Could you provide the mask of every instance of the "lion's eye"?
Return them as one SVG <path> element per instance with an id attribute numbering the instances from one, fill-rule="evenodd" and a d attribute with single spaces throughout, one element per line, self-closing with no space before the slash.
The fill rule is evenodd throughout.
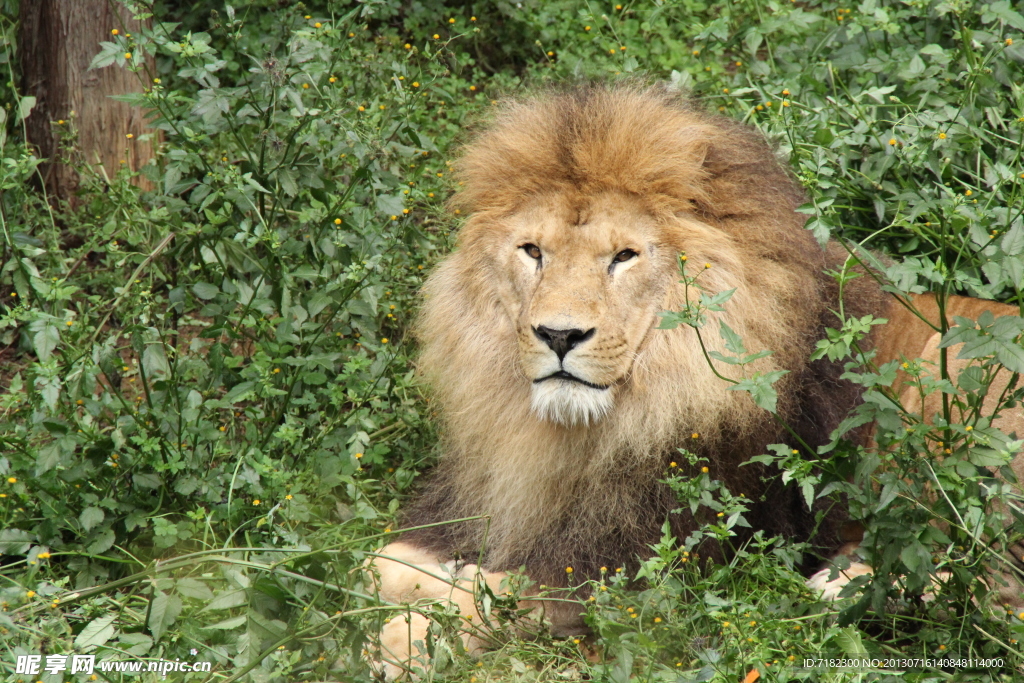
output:
<path id="1" fill-rule="evenodd" d="M 639 255 L 634 250 L 630 249 L 624 249 L 616 254 L 613 260 L 614 263 L 621 263 L 629 260 Z"/>
<path id="2" fill-rule="evenodd" d="M 521 246 L 520 248 L 524 250 L 531 258 L 538 260 L 541 258 L 541 251 L 538 246 L 531 243 L 528 243 Z"/>

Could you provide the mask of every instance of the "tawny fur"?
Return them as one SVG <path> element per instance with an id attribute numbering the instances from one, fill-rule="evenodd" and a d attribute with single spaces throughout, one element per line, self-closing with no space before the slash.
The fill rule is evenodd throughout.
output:
<path id="1" fill-rule="evenodd" d="M 856 389 L 838 378 L 842 368 L 807 360 L 826 326 L 836 326 L 837 290 L 824 270 L 843 259 L 843 249 L 822 250 L 803 227 L 805 216 L 794 211 L 805 197 L 758 132 L 721 117 L 708 116 L 662 89 L 583 87 L 507 104 L 467 147 L 458 165 L 459 190 L 451 204 L 471 216 L 461 231 L 457 250 L 429 277 L 417 328 L 423 350 L 419 366 L 431 386 L 443 420 L 445 453 L 429 484 L 408 510 L 408 526 L 488 514 L 489 522 L 448 525 L 407 534 L 406 541 L 445 556 L 483 554 L 487 570 L 514 570 L 522 566 L 539 583 L 564 587 L 569 565 L 578 579 L 596 575 L 599 567 L 629 565 L 657 539 L 662 522 L 670 515 L 677 536 L 684 539 L 697 523 L 686 514 L 669 514 L 678 504 L 659 480 L 681 446 L 708 458 L 711 475 L 754 500 L 752 522 L 770 533 L 815 540 L 824 555 L 839 545 L 834 514 L 819 527 L 796 493 L 764 480 L 772 475 L 764 467 L 739 465 L 789 436 L 744 393 L 731 391 L 710 369 L 692 329 L 654 330 L 655 321 L 644 321 L 645 328 L 604 332 L 642 340 L 630 353 L 629 371 L 617 382 L 614 408 L 595 424 L 571 428 L 538 418 L 530 409 L 530 380 L 523 375 L 513 303 L 496 284 L 504 277 L 496 255 L 513 219 L 538 208 L 567 226 L 580 226 L 603 207 L 626 206 L 656 223 L 659 248 L 665 253 L 686 253 L 692 272 L 711 266 L 700 280 L 709 293 L 736 289 L 723 317 L 753 351 L 768 348 L 775 353 L 757 364 L 756 371 L 790 370 L 780 384 L 779 412 L 812 448 L 820 444 L 858 399 Z M 674 257 L 661 263 L 661 289 L 652 291 L 658 310 L 680 310 L 686 301 Z M 879 310 L 883 298 L 867 278 L 859 278 L 848 298 L 847 315 Z M 703 330 L 708 349 L 723 351 L 715 315 Z"/>

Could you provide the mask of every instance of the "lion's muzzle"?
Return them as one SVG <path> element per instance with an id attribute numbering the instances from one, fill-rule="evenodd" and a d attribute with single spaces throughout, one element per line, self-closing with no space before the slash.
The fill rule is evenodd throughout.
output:
<path id="1" fill-rule="evenodd" d="M 533 334 L 555 352 L 560 362 L 564 361 L 564 357 L 570 350 L 592 338 L 595 333 L 595 328 L 591 327 L 587 332 L 577 328 L 563 329 L 555 329 L 542 325 L 532 327 Z"/>

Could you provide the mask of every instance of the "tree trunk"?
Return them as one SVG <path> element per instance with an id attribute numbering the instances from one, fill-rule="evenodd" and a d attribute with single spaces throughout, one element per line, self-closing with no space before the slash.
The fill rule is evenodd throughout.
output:
<path id="1" fill-rule="evenodd" d="M 75 191 L 81 182 L 76 166 L 87 165 L 92 172 L 112 178 L 124 165 L 136 172 L 153 157 L 153 140 L 139 140 L 146 127 L 141 109 L 111 99 L 112 95 L 141 91 L 144 87 L 140 75 L 115 65 L 88 71 L 91 60 L 100 50 L 100 41 L 113 41 L 112 29 L 124 37 L 140 29 L 140 23 L 131 19 L 132 13 L 115 0 L 21 0 L 19 58 L 23 76 L 22 93 L 38 99 L 26 122 L 29 141 L 37 148 L 40 158 L 46 159 L 42 173 L 50 195 L 75 203 Z M 140 177 L 134 183 L 150 190 L 151 184 Z M 69 135 L 73 144 L 62 149 L 61 140 Z M 148 71 L 152 73 L 151 57 Z"/>

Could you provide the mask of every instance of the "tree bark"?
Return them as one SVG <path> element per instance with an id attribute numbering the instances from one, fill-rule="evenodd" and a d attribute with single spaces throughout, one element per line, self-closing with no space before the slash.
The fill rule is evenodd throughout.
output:
<path id="1" fill-rule="evenodd" d="M 153 157 L 154 140 L 139 140 L 146 129 L 142 110 L 112 99 L 112 95 L 143 91 L 140 75 L 115 65 L 93 70 L 88 69 L 91 60 L 100 50 L 100 41 L 112 41 L 113 28 L 124 37 L 138 31 L 141 25 L 121 3 L 114 0 L 22 0 L 20 10 L 19 60 L 22 72 L 22 93 L 37 97 L 36 105 L 26 121 L 28 138 L 46 161 L 42 168 L 46 186 L 51 195 L 75 203 L 75 192 L 81 181 L 78 167 L 88 166 L 92 172 L 111 178 L 124 166 L 136 172 Z M 135 184 L 151 190 L 151 183 L 137 177 Z M 62 146 L 62 139 L 70 136 L 74 144 Z"/>

